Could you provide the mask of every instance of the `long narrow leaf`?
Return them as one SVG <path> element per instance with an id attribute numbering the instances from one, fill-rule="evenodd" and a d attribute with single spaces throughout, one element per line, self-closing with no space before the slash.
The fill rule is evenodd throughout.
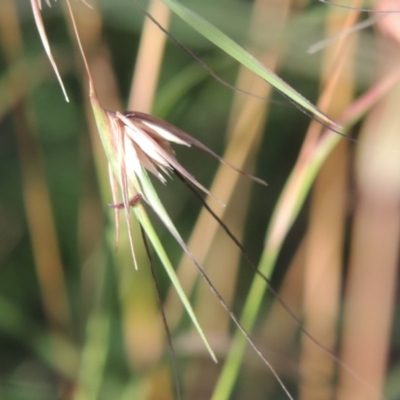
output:
<path id="1" fill-rule="evenodd" d="M 164 3 L 177 15 L 188 24 L 211 42 L 242 64 L 272 85 L 277 90 L 295 104 L 299 108 L 312 115 L 324 124 L 336 128 L 340 128 L 336 123 L 319 110 L 310 102 L 249 53 L 217 28 L 200 16 L 191 10 L 187 8 L 175 0 L 163 0 Z"/>

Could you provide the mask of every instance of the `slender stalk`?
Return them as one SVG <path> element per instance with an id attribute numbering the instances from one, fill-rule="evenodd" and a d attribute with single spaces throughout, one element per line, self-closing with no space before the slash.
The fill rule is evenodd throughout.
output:
<path id="1" fill-rule="evenodd" d="M 349 265 L 348 279 L 346 286 L 344 311 L 343 338 L 341 348 L 341 358 L 364 379 L 370 383 L 372 391 L 358 385 L 342 370 L 339 378 L 338 399 L 344 400 L 357 398 L 376 399 L 376 393 L 383 392 L 387 366 L 398 269 L 400 230 L 400 215 L 399 211 L 400 191 L 399 161 L 398 152 L 400 148 L 399 134 L 400 124 L 397 108 L 400 97 L 400 84 L 396 83 L 371 112 L 363 125 L 360 138 L 364 145 L 357 150 L 356 165 L 357 199 L 352 230 L 352 242 Z M 400 61 L 397 42 L 394 53 L 389 46 L 382 46 L 384 38 L 380 38 L 381 45 L 379 53 L 380 67 L 380 74 L 385 75 L 393 72 Z"/>
<path id="2" fill-rule="evenodd" d="M 303 305 L 304 327 L 322 344 L 333 352 L 336 346 L 337 324 L 340 302 L 340 285 L 342 278 L 342 269 L 344 234 L 346 215 L 347 185 L 348 143 L 343 141 L 332 152 L 325 162 L 316 180 L 311 200 L 304 280 L 304 301 Z M 321 99 L 323 110 L 338 117 L 351 102 L 353 89 L 353 64 L 356 36 L 351 36 L 338 41 L 325 50 L 322 77 L 322 83 L 325 88 Z M 333 395 L 333 385 L 335 374 L 335 360 L 326 356 L 309 338 L 302 336 L 300 370 L 302 378 L 299 395 L 303 399 L 331 399 Z M 329 37 L 343 30 L 347 30 L 356 25 L 360 12 L 331 9 L 327 16 L 326 32 Z M 353 1 L 354 6 L 360 5 L 360 1 Z M 330 83 L 331 79 L 335 80 L 334 85 Z"/>
<path id="3" fill-rule="evenodd" d="M 128 110 L 141 111 L 146 113 L 150 113 L 153 107 L 154 100 L 166 42 L 167 37 L 150 19 L 146 18 L 144 23 L 134 71 L 131 83 L 131 88 L 128 103 Z M 170 11 L 161 1 L 155 0 L 151 0 L 148 7 L 148 11 L 160 25 L 167 29 L 170 17 Z"/>

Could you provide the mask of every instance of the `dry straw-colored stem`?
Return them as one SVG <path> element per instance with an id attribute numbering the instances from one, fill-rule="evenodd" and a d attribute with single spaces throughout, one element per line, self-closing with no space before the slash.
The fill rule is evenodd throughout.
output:
<path id="1" fill-rule="evenodd" d="M 325 347 L 334 351 L 336 338 L 342 265 L 347 192 L 347 142 L 342 141 L 327 159 L 317 177 L 311 200 L 309 228 L 307 234 L 307 246 L 305 258 L 303 313 L 305 322 L 304 327 Z M 324 89 L 318 104 L 321 110 L 337 118 L 351 102 L 353 87 L 353 69 L 352 60 L 354 56 L 355 36 L 341 38 L 326 50 L 324 56 L 323 77 Z M 333 381 L 335 370 L 334 360 L 330 359 L 313 343 L 307 338 L 303 337 L 300 370 L 302 378 L 301 399 L 329 400 L 333 395 Z M 356 24 L 359 14 L 356 10 L 346 12 L 332 8 L 327 15 L 326 32 L 329 37 L 343 30 L 347 30 Z M 317 134 L 321 133 L 321 127 L 311 124 L 308 134 L 309 144 L 318 140 Z M 360 6 L 361 1 L 353 1 L 352 6 Z"/>
<path id="2" fill-rule="evenodd" d="M 150 19 L 146 18 L 143 28 L 135 67 L 131 84 L 131 89 L 128 104 L 128 110 L 140 111 L 147 113 L 151 113 L 152 109 L 164 52 L 167 37 Z M 158 22 L 162 26 L 168 29 L 170 15 L 170 11 L 161 1 L 155 0 L 151 0 L 149 4 L 148 11 Z"/>
<path id="3" fill-rule="evenodd" d="M 348 279 L 346 287 L 344 312 L 343 339 L 340 357 L 371 385 L 371 391 L 359 386 L 344 372 L 339 377 L 339 386 L 337 398 L 347 400 L 358 398 L 369 400 L 378 398 L 376 393 L 382 393 L 384 387 L 390 341 L 391 328 L 397 277 L 400 234 L 400 215 L 399 211 L 400 193 L 399 159 L 400 143 L 399 139 L 400 121 L 398 110 L 400 95 L 400 83 L 395 83 L 389 92 L 371 111 L 362 128 L 360 139 L 363 145 L 359 146 L 356 161 L 357 200 L 354 217 Z M 391 46 L 383 46 L 384 41 L 381 36 L 378 54 L 381 76 L 389 75 L 398 69 L 400 58 L 398 43 L 391 43 Z M 398 31 L 398 15 L 393 16 L 397 21 L 393 27 Z"/>

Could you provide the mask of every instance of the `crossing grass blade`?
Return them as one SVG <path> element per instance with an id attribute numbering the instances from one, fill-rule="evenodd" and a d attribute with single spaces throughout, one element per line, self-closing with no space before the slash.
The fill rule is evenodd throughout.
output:
<path id="1" fill-rule="evenodd" d="M 198 14 L 184 6 L 175 0 L 162 0 L 173 12 L 194 29 L 211 42 L 225 52 L 273 86 L 278 91 L 302 111 L 312 116 L 323 124 L 336 129 L 342 129 L 339 125 L 323 113 L 309 101 L 284 81 L 255 58 L 251 54 L 221 31 Z"/>
<path id="2" fill-rule="evenodd" d="M 330 131 L 325 131 L 315 151 L 302 161 L 299 166 L 294 168 L 283 190 L 274 210 L 269 228 L 266 236 L 264 250 L 258 268 L 266 277 L 270 279 L 287 233 L 292 226 L 300 211 L 318 173 L 327 157 L 343 138 L 338 135 L 332 135 Z M 243 358 L 246 347 L 246 342 L 240 333 L 236 332 L 233 339 L 231 349 L 226 359 L 214 391 L 212 399 L 217 400 L 228 399 L 233 389 Z M 400 74 L 396 73 L 381 81 L 359 98 L 349 107 L 340 120 L 343 124 L 345 132 L 351 129 L 392 86 L 399 79 Z M 257 275 L 253 281 L 242 312 L 241 321 L 245 329 L 251 332 L 256 321 L 266 289 L 265 282 Z M 368 388 L 368 384 L 338 359 L 335 358 L 342 368 L 363 385 Z"/>

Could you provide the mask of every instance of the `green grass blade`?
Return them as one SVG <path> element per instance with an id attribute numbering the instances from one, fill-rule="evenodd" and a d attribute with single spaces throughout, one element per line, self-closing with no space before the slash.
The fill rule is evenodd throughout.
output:
<path id="1" fill-rule="evenodd" d="M 142 226 L 152 244 L 164 267 L 182 302 L 195 327 L 204 343 L 212 359 L 217 362 L 216 357 L 199 323 L 192 307 L 181 285 L 174 269 L 151 223 L 143 206 L 139 204 L 133 208 L 136 217 Z M 162 204 L 144 168 L 140 183 L 145 196 L 153 209 L 171 233 L 176 239 L 186 253 L 188 251 L 187 247 L 180 236 Z"/>
<path id="2" fill-rule="evenodd" d="M 191 10 L 187 8 L 175 0 L 162 0 L 172 11 L 193 28 L 215 45 L 269 83 L 298 107 L 307 113 L 312 115 L 323 123 L 338 128 L 338 125 L 323 113 L 310 102 L 274 73 L 266 67 L 249 53 L 217 28 L 200 16 Z"/>
<path id="3" fill-rule="evenodd" d="M 210 355 L 215 362 L 217 362 L 216 357 L 200 325 L 192 307 L 181 285 L 173 267 L 147 215 L 142 205 L 137 205 L 134 209 L 135 216 L 139 221 L 146 233 L 163 265 L 183 304 L 187 312 L 206 347 Z"/>
<path id="4" fill-rule="evenodd" d="M 293 170 L 276 205 L 266 237 L 264 250 L 258 267 L 259 271 L 269 278 L 274 270 L 275 264 L 287 233 L 298 215 L 319 171 L 326 159 L 343 137 L 325 132 L 316 150 L 307 162 L 303 164 L 299 170 Z M 240 332 L 236 332 L 233 340 L 231 349 L 226 359 L 218 381 L 215 387 L 212 400 L 222 400 L 229 399 L 238 375 L 246 347 L 246 342 Z M 400 77 L 396 74 L 382 81 L 362 96 L 349 107 L 341 120 L 344 126 L 344 132 L 348 131 L 393 84 Z M 241 320 L 243 326 L 249 333 L 253 329 L 261 304 L 262 300 L 267 288 L 263 280 L 257 275 L 253 281 L 242 313 Z M 279 235 L 273 234 L 274 225 L 283 207 L 288 208 L 285 198 L 289 192 L 294 199 L 288 210 L 287 226 Z M 295 192 L 290 189 L 294 186 L 299 189 Z"/>

